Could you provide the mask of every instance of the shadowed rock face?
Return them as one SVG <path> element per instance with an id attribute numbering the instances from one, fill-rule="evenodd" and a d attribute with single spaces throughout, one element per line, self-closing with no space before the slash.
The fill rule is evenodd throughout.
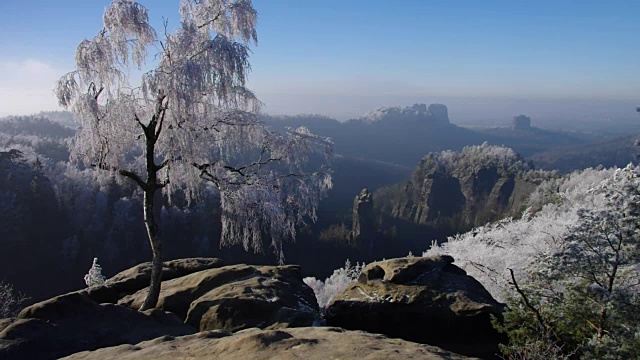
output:
<path id="1" fill-rule="evenodd" d="M 432 104 L 428 106 L 428 111 L 427 116 L 435 123 L 444 124 L 449 124 L 448 110 L 446 106 L 442 104 Z"/>
<path id="2" fill-rule="evenodd" d="M 157 309 L 141 312 L 137 311 L 147 297 L 150 268 L 148 262 L 129 269 L 108 280 L 104 286 L 99 286 L 59 296 L 25 308 L 16 319 L 0 319 L 0 359 L 54 359 L 81 351 L 123 344 L 133 344 L 165 335 L 177 336 L 215 329 L 231 332 L 254 327 L 272 329 L 311 326 L 318 316 L 318 307 L 314 293 L 302 280 L 301 269 L 297 266 L 261 266 L 239 265 L 225 266 L 217 259 L 196 258 L 171 261 L 164 264 L 167 279 L 162 282 L 162 289 Z M 108 302 L 99 305 L 95 300 Z"/>
<path id="3" fill-rule="evenodd" d="M 471 356 L 492 357 L 498 350 L 497 346 L 501 338 L 493 328 L 490 320 L 492 315 L 501 318 L 504 306 L 493 299 L 483 286 L 464 271 L 453 264 L 453 258 L 448 256 L 425 258 L 413 257 L 387 260 L 369 264 L 363 272 L 359 280 L 335 298 L 328 308 L 326 314 L 327 323 L 332 326 L 338 326 L 354 330 L 363 330 L 422 343 L 439 346 L 448 350 Z"/>
<path id="4" fill-rule="evenodd" d="M 528 196 L 537 186 L 523 177 L 524 172 L 532 168 L 520 156 L 508 149 L 486 145 L 466 148 L 460 153 L 446 152 L 430 154 L 424 157 L 409 180 L 399 187 L 388 187 L 377 190 L 374 194 L 375 205 L 385 216 L 417 224 L 450 229 L 459 232 L 517 213 Z"/>
<path id="5" fill-rule="evenodd" d="M 352 228 L 352 236 L 355 240 L 361 236 L 368 237 L 370 233 L 375 232 L 375 218 L 373 212 L 373 202 L 371 194 L 365 187 L 355 198 L 353 205 Z"/>
<path id="6" fill-rule="evenodd" d="M 426 214 L 420 214 L 419 219 L 426 215 L 426 219 L 436 219 L 444 217 L 453 217 L 462 212 L 466 206 L 466 199 L 462 190 L 462 186 L 459 179 L 446 174 L 434 173 L 429 179 L 431 187 L 426 198 L 427 207 L 425 209 L 427 210 Z"/>
<path id="7" fill-rule="evenodd" d="M 376 230 L 376 217 L 374 211 L 374 206 L 372 196 L 372 194 L 365 188 L 355 197 L 353 205 L 352 224 L 352 230 L 351 235 L 353 243 L 359 248 L 369 252 L 371 252 L 377 237 Z"/>
<path id="8" fill-rule="evenodd" d="M 512 129 L 515 130 L 530 130 L 531 128 L 531 118 L 527 116 L 523 115 L 518 115 L 513 118 L 512 125 Z"/>
<path id="9" fill-rule="evenodd" d="M 255 359 L 282 359 L 286 360 L 303 359 L 307 360 L 350 359 L 384 360 L 397 359 L 448 360 L 471 359 L 435 347 L 358 331 L 347 331 L 338 328 L 312 327 L 277 330 L 247 329 L 232 335 L 215 331 L 180 337 L 164 337 L 134 345 L 125 345 L 103 349 L 93 352 L 81 352 L 65 358 L 67 360 L 96 360 L 100 359 L 141 360 L 165 360 L 188 359 L 198 360 L 213 359 L 238 360 Z"/>
<path id="10" fill-rule="evenodd" d="M 133 344 L 165 335 L 177 336 L 196 333 L 196 329 L 185 324 L 173 314 L 156 309 L 140 312 L 121 306 L 110 304 L 97 304 L 85 294 L 77 293 L 69 293 L 35 304 L 24 309 L 17 319 L 3 320 L 0 327 L 0 359 L 23 360 L 40 359 L 38 360 L 55 359 L 82 351 L 123 344 Z"/>

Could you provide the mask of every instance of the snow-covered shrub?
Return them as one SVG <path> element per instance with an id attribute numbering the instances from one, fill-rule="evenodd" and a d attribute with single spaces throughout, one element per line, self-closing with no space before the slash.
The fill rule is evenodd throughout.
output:
<path id="1" fill-rule="evenodd" d="M 333 274 L 324 281 L 319 280 L 314 277 L 307 277 L 302 280 L 315 292 L 318 304 L 322 310 L 326 308 L 329 303 L 339 294 L 343 292 L 350 284 L 357 280 L 365 264 L 356 264 L 354 267 L 349 260 L 347 260 L 344 267 L 334 270 Z"/>
<path id="2" fill-rule="evenodd" d="M 588 169 L 572 173 L 560 179 L 552 179 L 553 184 L 547 183 L 541 185 L 544 189 L 533 193 L 534 200 L 530 200 L 530 205 L 539 207 L 536 212 L 525 211 L 520 219 L 508 218 L 476 228 L 466 233 L 449 237 L 446 242 L 431 247 L 423 256 L 445 254 L 453 256 L 457 264 L 482 283 L 499 302 L 505 299 L 505 294 L 512 291 L 509 269 L 513 270 L 517 277 L 521 277 L 531 262 L 540 254 L 552 253 L 560 247 L 564 238 L 579 219 L 578 213 L 580 209 L 602 210 L 608 206 L 603 195 L 590 191 L 615 173 L 614 169 Z"/>
<path id="3" fill-rule="evenodd" d="M 630 165 L 623 169 L 589 169 L 573 173 L 561 179 L 552 179 L 531 196 L 530 204 L 539 207 L 535 213 L 528 211 L 519 219 L 506 219 L 474 229 L 468 233 L 451 237 L 441 245 L 435 244 L 425 255 L 446 253 L 453 256 L 458 264 L 484 285 L 495 298 L 508 304 L 504 324 L 500 326 L 510 338 L 510 344 L 502 349 L 506 359 L 519 359 L 526 353 L 526 358 L 544 358 L 555 352 L 560 357 L 604 359 L 638 358 L 640 351 L 640 280 L 640 181 L 637 168 Z"/>
<path id="4" fill-rule="evenodd" d="M 25 295 L 15 291 L 12 285 L 4 282 L 0 282 L 0 319 L 14 316 L 19 312 L 21 305 L 28 299 Z"/>
<path id="5" fill-rule="evenodd" d="M 540 333 L 551 330 L 553 342 L 562 346 L 565 353 L 574 352 L 583 359 L 640 359 L 640 267 L 640 177 L 637 169 L 631 166 L 616 170 L 613 175 L 591 189 L 590 193 L 602 196 L 607 201 L 604 207 L 578 209 L 578 221 L 570 227 L 557 249 L 537 255 L 520 276 L 511 280 L 518 294 L 510 299 L 504 327 L 512 342 L 511 348 L 524 349 L 532 342 L 541 341 Z"/>
<path id="6" fill-rule="evenodd" d="M 102 274 L 102 268 L 98 263 L 98 259 L 94 258 L 92 266 L 89 271 L 84 277 L 84 280 L 87 286 L 95 286 L 104 284 L 106 278 Z"/>

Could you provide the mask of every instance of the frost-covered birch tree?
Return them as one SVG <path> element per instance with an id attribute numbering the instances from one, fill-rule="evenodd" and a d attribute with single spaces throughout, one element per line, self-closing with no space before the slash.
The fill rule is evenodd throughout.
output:
<path id="1" fill-rule="evenodd" d="M 147 9 L 133 0 L 115 0 L 104 11 L 103 27 L 95 37 L 79 43 L 75 56 L 76 70 L 64 75 L 57 84 L 55 91 L 61 105 L 72 109 L 82 125 L 72 144 L 72 160 L 117 174 L 136 183 L 144 194 L 144 219 L 152 251 L 152 272 L 150 290 L 142 309 L 155 307 L 159 296 L 162 268 L 162 242 L 154 214 L 154 195 L 159 191 L 169 196 L 179 189 L 190 199 L 198 197 L 199 182 L 203 179 L 220 191 L 222 211 L 222 244 L 242 244 L 245 249 L 262 250 L 262 234 L 268 234 L 276 254 L 283 260 L 282 240 L 295 237 L 295 225 L 307 218 L 315 219 L 315 210 L 320 199 L 331 185 L 330 173 L 324 165 L 312 168 L 310 164 L 326 164 L 333 154 L 329 140 L 313 135 L 303 128 L 277 133 L 271 131 L 255 117 L 261 104 L 246 86 L 249 63 L 250 46 L 257 43 L 256 23 L 257 13 L 250 0 L 180 0 L 180 25 L 171 32 L 166 20 L 160 34 L 150 25 Z"/>

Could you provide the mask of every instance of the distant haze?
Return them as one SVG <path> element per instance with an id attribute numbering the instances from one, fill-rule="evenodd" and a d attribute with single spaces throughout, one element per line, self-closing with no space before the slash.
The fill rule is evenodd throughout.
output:
<path id="1" fill-rule="evenodd" d="M 338 95 L 324 94 L 277 94 L 256 92 L 260 99 L 264 104 L 263 112 L 273 115 L 320 114 L 342 121 L 361 117 L 367 113 L 384 106 L 409 106 L 416 103 L 430 104 L 435 103 L 445 104 L 448 108 L 450 121 L 456 125 L 505 126 L 509 125 L 513 117 L 520 114 L 525 114 L 531 117 L 533 126 L 554 129 L 581 128 L 581 125 L 598 123 L 599 127 L 629 125 L 640 132 L 640 116 L 634 109 L 640 105 L 640 101 L 626 100 L 592 99 L 520 99 L 476 97 L 429 96 L 407 95 L 408 96 L 342 94 Z M 4 111 L 8 107 L 0 107 L 0 116 L 33 114 L 43 110 L 59 110 L 51 94 L 43 91 L 39 94 L 33 94 L 45 99 L 51 96 L 43 107 L 33 102 L 11 112 Z"/>
<path id="2" fill-rule="evenodd" d="M 640 103 L 632 100 L 584 99 L 523 99 L 439 96 L 429 96 L 357 95 L 273 94 L 258 94 L 265 104 L 264 113 L 285 115 L 304 114 L 322 114 L 342 121 L 363 116 L 366 113 L 383 106 L 406 106 L 416 103 L 441 103 L 447 105 L 451 122 L 461 125 L 504 125 L 510 122 L 514 115 L 525 114 L 532 117 L 534 126 L 552 120 L 564 123 L 583 122 L 604 122 L 611 121 L 616 123 L 637 121 L 640 126 L 640 118 L 635 110 Z"/>
<path id="3" fill-rule="evenodd" d="M 258 30 L 259 46 L 252 48 L 249 86 L 266 105 L 265 112 L 275 114 L 320 113 L 343 120 L 356 117 L 382 106 L 404 106 L 416 103 L 443 103 L 449 107 L 451 121 L 457 124 L 507 122 L 516 114 L 530 115 L 535 126 L 547 121 L 636 121 L 635 107 L 640 104 L 640 48 L 636 44 L 640 26 L 640 0 L 601 1 L 560 1 L 544 0 L 524 2 L 462 0 L 454 2 L 414 0 L 399 1 L 343 0 L 303 1 L 297 0 L 255 1 L 255 5 L 259 15 Z M 58 76 L 74 69 L 74 52 L 81 39 L 94 37 L 102 27 L 102 12 L 111 0 L 33 0 L 21 2 L 2 0 L 0 7 L 0 44 L 0 115 L 25 114 L 58 108 L 51 91 Z M 170 30 L 179 23 L 178 0 L 139 0 L 148 8 L 151 22 L 158 31 L 163 28 L 163 17 L 168 19 Z"/>

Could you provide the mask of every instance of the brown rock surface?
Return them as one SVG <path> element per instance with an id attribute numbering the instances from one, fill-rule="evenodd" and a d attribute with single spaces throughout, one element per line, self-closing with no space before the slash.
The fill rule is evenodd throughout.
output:
<path id="1" fill-rule="evenodd" d="M 69 293 L 35 304 L 24 309 L 17 319 L 3 320 L 0 333 L 0 359 L 25 360 L 37 359 L 39 360 L 54 359 L 81 351 L 123 344 L 133 344 L 165 335 L 183 335 L 195 333 L 195 329 L 184 324 L 174 315 L 157 309 L 141 312 L 113 304 L 97 304 L 85 294 Z"/>
<path id="2" fill-rule="evenodd" d="M 121 272 L 111 278 L 102 286 L 95 286 L 79 291 L 87 294 L 90 298 L 99 303 L 116 303 L 122 298 L 148 286 L 150 282 L 151 266 L 151 262 L 145 262 Z M 193 273 L 208 269 L 218 268 L 224 266 L 222 260 L 215 258 L 188 258 L 184 259 L 178 259 L 164 262 L 162 278 L 165 281 L 184 276 Z"/>
<path id="3" fill-rule="evenodd" d="M 432 346 L 413 343 L 399 339 L 391 339 L 384 336 L 357 331 L 348 331 L 337 328 L 315 327 L 274 330 L 247 329 L 229 336 L 223 333 L 215 331 L 180 337 L 164 337 L 134 345 L 125 345 L 75 354 L 63 359 L 70 360 L 96 360 L 100 359 L 141 360 L 189 360 L 221 359 L 229 360 L 272 359 L 286 360 L 291 359 L 319 360 L 336 359 L 355 359 L 384 360 L 397 359 L 454 360 L 471 359 Z"/>
<path id="4" fill-rule="evenodd" d="M 168 281 L 163 281 L 157 308 L 175 313 L 188 324 L 202 331 L 218 329 L 233 331 L 252 327 L 269 328 L 278 328 L 304 326 L 310 326 L 317 316 L 318 310 L 316 300 L 312 290 L 302 280 L 302 275 L 299 266 L 252 266 L 241 264 L 202 271 Z M 121 299 L 118 303 L 135 309 L 141 306 L 148 291 L 148 287 Z"/>
<path id="5" fill-rule="evenodd" d="M 455 352 L 474 356 L 491 357 L 497 350 L 497 345 L 501 338 L 491 325 L 491 315 L 501 317 L 503 306 L 495 300 L 491 296 L 478 281 L 467 275 L 465 271 L 453 265 L 453 258 L 449 256 L 428 257 L 430 258 L 415 257 L 392 259 L 369 264 L 364 270 L 358 281 L 350 286 L 329 305 L 326 312 L 326 317 L 328 325 L 383 334 L 408 340 L 439 346 Z"/>

